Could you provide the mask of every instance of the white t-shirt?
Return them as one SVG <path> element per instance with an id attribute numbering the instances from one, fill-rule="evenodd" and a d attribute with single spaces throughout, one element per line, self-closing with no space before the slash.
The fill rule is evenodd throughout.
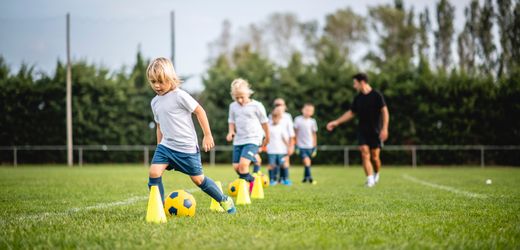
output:
<path id="1" fill-rule="evenodd" d="M 295 137 L 294 127 L 292 115 L 290 113 L 286 112 L 284 112 L 283 116 L 282 114 L 282 119 L 280 120 L 280 124 L 282 124 L 282 127 L 285 127 L 290 138 L 291 137 Z M 269 119 L 271 122 L 272 118 L 272 114 L 269 114 Z"/>
<path id="2" fill-rule="evenodd" d="M 313 142 L 313 133 L 318 131 L 318 129 L 316 121 L 314 118 L 304 118 L 304 117 L 300 115 L 295 118 L 294 123 L 294 127 L 296 131 L 296 137 L 297 141 L 296 145 L 300 148 L 312 148 L 314 147 Z"/>
<path id="3" fill-rule="evenodd" d="M 243 106 L 236 102 L 236 101 L 230 104 L 229 109 L 228 123 L 234 123 L 235 125 L 236 133 L 234 138 L 233 145 L 238 145 L 251 144 L 260 145 L 264 136 L 264 132 L 262 128 L 261 124 L 269 122 L 268 120 L 264 106 L 259 102 L 255 100 L 251 100 L 251 101 Z"/>
<path id="4" fill-rule="evenodd" d="M 278 124 L 274 125 L 272 121 L 269 121 L 269 126 L 270 140 L 267 146 L 267 153 L 270 154 L 287 154 L 288 152 L 288 148 L 287 146 L 289 142 L 289 136 L 286 129 L 284 125 L 281 121 Z"/>
<path id="5" fill-rule="evenodd" d="M 162 96 L 157 95 L 152 99 L 151 104 L 155 122 L 159 124 L 163 137 L 160 143 L 161 144 L 173 150 L 185 153 L 194 153 L 198 152 L 198 141 L 192 118 L 192 113 L 199 105 L 197 101 L 185 91 L 180 89 L 178 87 Z"/>

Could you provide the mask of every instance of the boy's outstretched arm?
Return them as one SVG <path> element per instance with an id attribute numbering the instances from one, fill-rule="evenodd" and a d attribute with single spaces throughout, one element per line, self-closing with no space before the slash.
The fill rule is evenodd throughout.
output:
<path id="1" fill-rule="evenodd" d="M 268 144 L 270 139 L 269 128 L 268 123 L 262 123 L 261 125 L 265 135 L 264 140 L 261 146 L 264 147 Z"/>
<path id="2" fill-rule="evenodd" d="M 346 112 L 341 116 L 339 118 L 328 123 L 326 127 L 328 131 L 332 131 L 333 129 L 341 124 L 346 122 L 353 118 L 356 115 L 350 110 L 349 110 Z"/>
<path id="3" fill-rule="evenodd" d="M 163 135 L 160 129 L 160 124 L 158 123 L 156 123 L 157 127 L 156 128 L 157 144 L 161 144 L 160 143 L 163 137 Z"/>
<path id="4" fill-rule="evenodd" d="M 203 139 L 202 146 L 205 152 L 206 152 L 210 150 L 215 146 L 210 127 L 205 110 L 199 105 L 194 111 L 193 113 L 197 116 L 198 121 L 203 131 L 204 135 Z"/>

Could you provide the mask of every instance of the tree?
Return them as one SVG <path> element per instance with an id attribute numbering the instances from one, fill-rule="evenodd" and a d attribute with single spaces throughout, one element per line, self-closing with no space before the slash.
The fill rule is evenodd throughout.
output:
<path id="1" fill-rule="evenodd" d="M 408 13 L 404 8 L 402 1 L 395 1 L 394 6 L 386 5 L 381 5 L 369 8 L 369 16 L 371 17 L 372 27 L 378 36 L 379 42 L 379 48 L 382 53 L 371 52 L 365 57 L 374 63 L 379 68 L 386 64 L 394 64 L 398 62 L 403 62 L 406 68 L 414 54 L 414 47 L 417 33 L 417 29 L 413 23 L 414 13 L 412 8 Z"/>
<path id="2" fill-rule="evenodd" d="M 296 15 L 292 13 L 275 13 L 270 15 L 266 24 L 265 30 L 269 32 L 269 36 L 274 46 L 276 52 L 272 58 L 281 64 L 285 64 L 289 60 L 292 55 L 297 49 L 294 45 L 295 45 L 295 41 L 299 34 L 299 23 L 298 19 Z"/>
<path id="3" fill-rule="evenodd" d="M 326 15 L 326 23 L 324 29 L 324 36 L 332 41 L 340 50 L 347 57 L 355 43 L 367 41 L 367 29 L 365 21 L 365 18 L 357 14 L 350 8 L 338 10 L 332 14 Z"/>
<path id="4" fill-rule="evenodd" d="M 497 0 L 498 13 L 497 14 L 497 23 L 499 28 L 500 42 L 501 52 L 499 58 L 499 63 L 497 75 L 500 77 L 504 74 L 508 74 L 511 66 L 512 55 L 512 50 L 513 50 L 511 38 L 514 34 L 512 34 L 513 28 L 514 30 L 513 24 L 514 18 L 511 0 Z"/>
<path id="5" fill-rule="evenodd" d="M 418 51 L 420 56 L 423 60 L 428 58 L 429 50 L 430 47 L 428 35 L 430 33 L 431 29 L 431 24 L 429 14 L 429 9 L 426 7 L 419 15 L 419 30 L 418 28 L 419 38 Z"/>
<path id="6" fill-rule="evenodd" d="M 435 53 L 438 66 L 445 70 L 449 67 L 452 59 L 451 56 L 451 46 L 453 38 L 454 29 L 453 24 L 455 7 L 447 0 L 440 0 L 437 5 L 437 17 L 438 29 L 434 32 L 436 53 Z"/>
<path id="7" fill-rule="evenodd" d="M 492 31 L 493 27 L 494 10 L 492 0 L 486 0 L 480 12 L 480 19 L 478 31 L 479 55 L 482 61 L 481 65 L 481 69 L 485 74 L 489 74 L 493 72 L 496 66 L 496 62 L 494 54 L 496 47 L 493 41 L 494 40 Z"/>
<path id="8" fill-rule="evenodd" d="M 464 71 L 470 74 L 476 74 L 475 70 L 477 49 L 477 38 L 478 36 L 480 8 L 479 5 L 478 0 L 472 0 L 469 6 L 465 8 L 464 13 L 465 11 L 466 21 L 463 29 L 459 35 L 457 41 L 458 48 L 459 64 L 459 68 Z"/>

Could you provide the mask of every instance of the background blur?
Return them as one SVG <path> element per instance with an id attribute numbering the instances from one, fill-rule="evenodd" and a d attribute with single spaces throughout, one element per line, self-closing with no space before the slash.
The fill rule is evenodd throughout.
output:
<path id="1" fill-rule="evenodd" d="M 347 111 L 355 94 L 350 76 L 359 71 L 368 72 L 371 84 L 384 94 L 391 114 L 389 145 L 518 145 L 520 135 L 520 0 L 454 1 L 366 1 L 362 3 L 339 1 L 316 1 L 303 4 L 299 1 L 258 1 L 251 3 L 232 1 L 217 2 L 137 1 L 50 1 L 46 2 L 25 0 L 0 2 L 0 144 L 5 150 L 0 151 L 0 162 L 10 164 L 13 160 L 12 146 L 37 145 L 64 145 L 66 141 L 65 122 L 65 13 L 71 13 L 71 33 L 73 100 L 73 127 L 74 145 L 156 145 L 155 130 L 149 103 L 154 94 L 146 82 L 145 71 L 148 61 L 155 56 L 172 56 L 171 41 L 170 11 L 175 11 L 175 68 L 185 80 L 183 87 L 194 95 L 207 111 L 216 143 L 224 146 L 227 129 L 227 109 L 230 102 L 229 85 L 234 78 L 241 77 L 250 81 L 255 91 L 254 98 L 262 102 L 270 111 L 272 101 L 279 96 L 285 98 L 291 114 L 296 117 L 303 102 L 313 102 L 316 106 L 316 119 L 320 128 L 318 140 L 320 145 L 356 145 L 355 122 L 342 126 L 332 134 L 325 131 L 325 123 Z M 479 151 L 437 150 L 420 155 L 420 162 L 427 164 L 478 164 L 481 159 Z M 85 162 L 131 162 L 146 159 L 142 153 L 121 151 L 108 153 L 101 150 L 83 155 Z M 65 162 L 66 154 L 61 151 L 27 151 L 17 153 L 23 163 Z M 485 155 L 487 164 L 520 165 L 519 150 L 492 150 Z M 344 161 L 343 153 L 323 151 L 315 161 L 321 163 L 335 163 Z M 386 152 L 382 158 L 396 164 L 407 163 L 411 152 Z M 229 154 L 224 152 L 216 156 L 218 162 L 229 162 Z M 352 162 L 358 161 L 357 154 L 352 154 Z"/>

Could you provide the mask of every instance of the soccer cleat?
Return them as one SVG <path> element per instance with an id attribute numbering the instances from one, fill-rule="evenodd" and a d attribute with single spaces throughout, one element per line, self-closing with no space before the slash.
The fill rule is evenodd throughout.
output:
<path id="1" fill-rule="evenodd" d="M 366 187 L 371 188 L 375 186 L 375 182 L 373 182 L 367 181 L 365 184 Z"/>
<path id="2" fill-rule="evenodd" d="M 377 172 L 374 177 L 374 182 L 376 185 L 379 181 L 379 175 Z"/>
<path id="3" fill-rule="evenodd" d="M 225 211 L 229 214 L 234 214 L 236 213 L 236 209 L 233 201 L 231 197 L 227 196 L 226 195 L 226 199 L 224 201 L 220 202 L 220 204 Z"/>
<path id="4" fill-rule="evenodd" d="M 317 181 L 316 181 L 311 178 L 309 178 L 308 181 L 310 184 L 315 185 L 317 184 Z"/>
<path id="5" fill-rule="evenodd" d="M 288 179 L 286 179 L 282 181 L 282 184 L 287 186 L 291 186 L 292 185 L 292 181 Z"/>
<path id="6" fill-rule="evenodd" d="M 274 180 L 270 180 L 270 186 L 274 186 L 278 184 L 278 182 Z"/>
<path id="7" fill-rule="evenodd" d="M 304 178 L 302 181 L 302 183 L 306 183 L 308 180 L 308 178 Z"/>

